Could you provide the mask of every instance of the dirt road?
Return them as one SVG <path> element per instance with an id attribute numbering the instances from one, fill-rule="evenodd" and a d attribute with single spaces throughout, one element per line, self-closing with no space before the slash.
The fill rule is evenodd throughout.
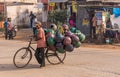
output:
<path id="1" fill-rule="evenodd" d="M 113 44 L 112 45 L 110 44 L 97 45 L 93 43 L 82 43 L 82 47 L 96 48 L 100 48 L 109 49 L 120 49 L 120 44 L 115 44 L 117 45 Z M 29 40 L 29 36 L 32 35 L 32 29 L 21 29 L 17 32 L 17 35 L 14 39 L 14 40 L 27 41 Z M 0 32 L 0 39 L 4 39 L 4 38 Z"/>
<path id="2" fill-rule="evenodd" d="M 13 57 L 13 56 L 16 50 L 22 47 L 27 45 L 27 42 L 22 41 L 6 40 L 0 40 L 0 73 L 0 77 L 120 77 L 120 50 L 109 49 L 93 48 L 80 47 L 80 48 L 74 50 L 74 52 L 68 53 L 67 52 L 67 56 L 64 62 L 64 64 L 54 65 L 49 64 L 46 60 L 46 67 L 42 68 L 40 68 L 38 63 L 36 61 L 34 57 L 33 58 L 29 65 L 26 67 L 21 69 L 15 68 L 12 61 Z"/>

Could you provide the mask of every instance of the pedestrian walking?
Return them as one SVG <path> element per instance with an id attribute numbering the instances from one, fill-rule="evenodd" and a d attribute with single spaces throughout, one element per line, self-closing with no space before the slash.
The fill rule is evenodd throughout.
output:
<path id="1" fill-rule="evenodd" d="M 33 24 L 34 16 L 33 12 L 31 11 L 29 16 L 30 18 L 30 28 L 33 28 Z"/>
<path id="2" fill-rule="evenodd" d="M 33 35 L 35 38 L 36 40 L 37 36 L 37 33 L 36 32 L 37 28 L 36 27 L 37 18 L 38 17 L 34 16 L 33 23 Z"/>

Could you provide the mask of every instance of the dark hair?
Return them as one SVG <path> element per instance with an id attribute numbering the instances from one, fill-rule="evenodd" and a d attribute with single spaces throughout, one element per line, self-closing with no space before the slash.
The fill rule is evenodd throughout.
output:
<path id="1" fill-rule="evenodd" d="M 8 21 L 11 21 L 11 18 L 7 18 Z"/>
<path id="2" fill-rule="evenodd" d="M 49 26 L 52 28 L 53 28 L 53 25 Z"/>

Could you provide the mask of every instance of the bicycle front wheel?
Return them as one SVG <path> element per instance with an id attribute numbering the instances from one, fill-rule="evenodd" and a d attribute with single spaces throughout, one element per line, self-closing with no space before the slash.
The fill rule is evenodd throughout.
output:
<path id="1" fill-rule="evenodd" d="M 18 68 L 22 68 L 26 66 L 27 64 L 28 66 L 28 64 L 32 58 L 32 54 L 31 50 L 25 47 L 22 48 L 18 50 L 17 51 L 15 54 L 13 58 L 13 62 L 16 67 Z"/>
<path id="2" fill-rule="evenodd" d="M 46 58 L 50 64 L 56 65 L 57 64 L 63 63 L 64 60 L 66 56 L 66 52 L 64 53 L 60 53 L 57 51 L 52 51 L 47 49 L 45 56 L 46 54 Z"/>

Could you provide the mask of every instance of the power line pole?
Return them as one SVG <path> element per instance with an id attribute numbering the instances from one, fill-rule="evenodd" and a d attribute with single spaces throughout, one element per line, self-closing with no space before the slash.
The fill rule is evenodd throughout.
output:
<path id="1" fill-rule="evenodd" d="M 6 0 L 4 0 L 4 20 L 6 20 Z"/>

